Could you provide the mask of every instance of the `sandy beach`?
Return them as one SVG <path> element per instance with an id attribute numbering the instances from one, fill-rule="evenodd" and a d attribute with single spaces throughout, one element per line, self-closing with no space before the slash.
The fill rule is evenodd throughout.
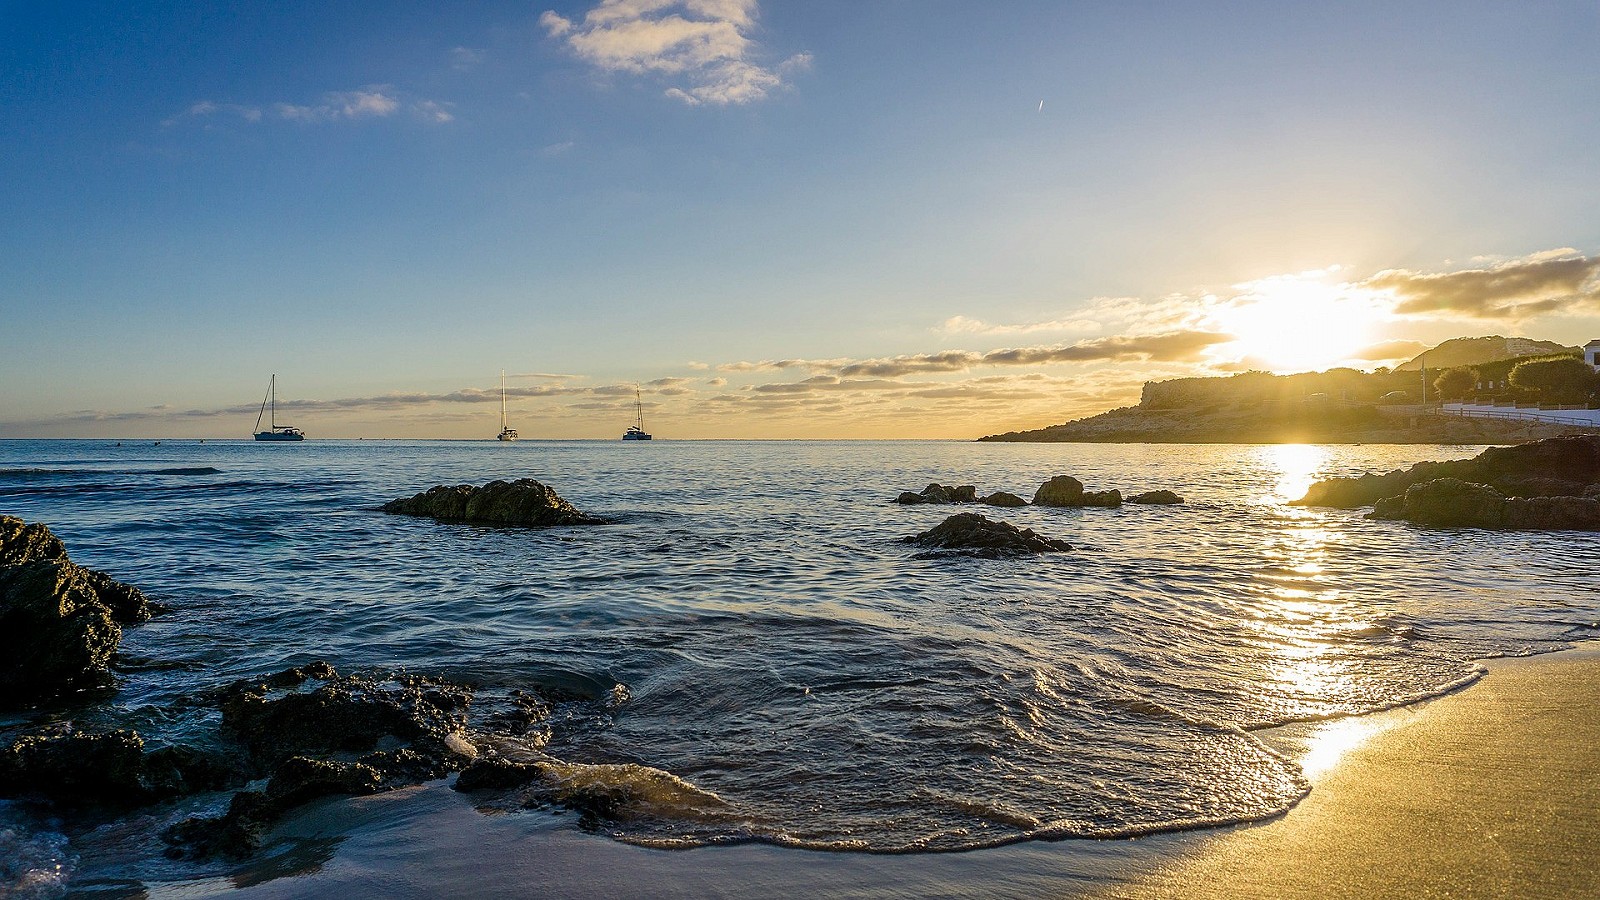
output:
<path id="1" fill-rule="evenodd" d="M 1492 661 L 1489 675 L 1471 687 L 1429 703 L 1319 726 L 1308 734 L 1306 765 L 1313 792 L 1283 817 L 1258 826 L 1233 829 L 1201 843 L 1171 866 L 1105 894 L 1116 898 L 1261 897 L 1600 897 L 1600 650 L 1590 644 L 1582 649 L 1530 658 Z"/>

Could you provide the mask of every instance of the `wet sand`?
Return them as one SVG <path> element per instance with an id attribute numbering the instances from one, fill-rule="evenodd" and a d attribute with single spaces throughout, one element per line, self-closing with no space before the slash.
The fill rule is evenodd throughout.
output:
<path id="1" fill-rule="evenodd" d="M 1230 829 L 1198 844 L 1158 872 L 1101 893 L 1115 898 L 1600 897 L 1600 649 L 1584 649 L 1524 659 L 1491 661 L 1489 675 L 1465 690 L 1425 704 L 1310 728 L 1306 768 L 1313 792 L 1286 815 L 1262 825 Z"/>

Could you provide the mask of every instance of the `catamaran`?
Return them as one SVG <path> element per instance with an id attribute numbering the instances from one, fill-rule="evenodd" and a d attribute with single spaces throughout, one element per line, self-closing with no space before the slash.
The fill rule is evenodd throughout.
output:
<path id="1" fill-rule="evenodd" d="M 636 424 L 629 427 L 622 437 L 622 441 L 647 441 L 652 440 L 652 435 L 645 431 L 642 426 L 642 401 L 638 385 L 636 385 L 636 407 L 637 413 Z"/>
<path id="2" fill-rule="evenodd" d="M 255 425 L 254 440 L 259 441 L 303 441 L 306 435 L 301 429 L 288 425 L 278 425 L 275 420 L 275 372 L 269 380 L 269 390 L 264 400 Z M 259 430 L 262 417 L 267 414 L 270 406 L 269 430 L 263 431 Z"/>
<path id="3" fill-rule="evenodd" d="M 518 439 L 518 432 L 508 427 L 506 405 L 505 373 L 502 369 L 501 376 L 501 403 L 502 427 L 496 439 L 503 442 L 514 441 Z"/>

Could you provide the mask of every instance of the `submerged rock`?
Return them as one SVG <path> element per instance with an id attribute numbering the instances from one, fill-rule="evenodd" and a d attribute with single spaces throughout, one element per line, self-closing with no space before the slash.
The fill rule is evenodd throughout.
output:
<path id="1" fill-rule="evenodd" d="M 1184 499 L 1170 490 L 1165 489 L 1140 493 L 1127 498 L 1125 502 L 1133 504 L 1172 505 L 1184 503 Z"/>
<path id="2" fill-rule="evenodd" d="M 121 626 L 149 619 L 152 606 L 140 590 L 118 582 L 104 573 L 78 566 L 68 559 L 64 545 L 43 525 L 25 523 L 16 517 L 0 516 L 0 707 L 30 702 L 74 690 L 107 686 L 111 681 L 108 665 L 122 637 Z"/>
<path id="3" fill-rule="evenodd" d="M 1397 520 L 1438 527 L 1466 527 L 1547 530 L 1600 530 L 1600 500 L 1592 497 L 1556 497 L 1508 498 L 1492 486 L 1468 482 L 1455 478 L 1441 478 L 1411 486 L 1403 495 L 1379 500 L 1369 518 Z"/>
<path id="4" fill-rule="evenodd" d="M 1600 434 L 1548 439 L 1514 446 L 1490 448 L 1472 459 L 1443 462 L 1420 462 L 1406 470 L 1394 470 L 1382 475 L 1369 474 L 1354 478 L 1333 478 L 1315 483 L 1295 504 L 1349 508 L 1372 504 L 1383 498 L 1400 496 L 1412 486 L 1445 477 L 1493 487 L 1504 495 L 1525 497 L 1582 496 L 1600 483 Z"/>
<path id="5" fill-rule="evenodd" d="M 582 513 L 546 485 L 531 479 L 520 479 L 515 481 L 496 480 L 479 487 L 470 485 L 438 486 L 409 498 L 393 500 L 381 506 L 385 512 L 449 520 L 499 525 L 544 526 L 601 524 L 604 520 Z"/>
<path id="6" fill-rule="evenodd" d="M 1071 550 L 1071 546 L 1062 541 L 1045 538 L 1028 529 L 1020 529 L 1008 523 L 992 520 L 975 513 L 961 513 L 950 517 L 930 530 L 901 540 L 937 550 L 963 551 L 971 555 L 994 557 Z"/>

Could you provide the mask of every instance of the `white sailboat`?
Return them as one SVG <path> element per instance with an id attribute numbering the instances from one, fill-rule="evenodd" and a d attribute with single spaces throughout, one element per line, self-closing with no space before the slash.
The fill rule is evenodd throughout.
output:
<path id="1" fill-rule="evenodd" d="M 636 424 L 629 427 L 622 437 L 622 441 L 647 441 L 652 440 L 652 435 L 645 431 L 642 426 L 642 400 L 639 387 L 636 383 L 636 409 L 637 413 Z"/>
<path id="2" fill-rule="evenodd" d="M 508 427 L 506 408 L 505 375 L 505 371 L 501 371 L 501 409 L 502 427 L 497 437 L 497 441 L 508 442 L 518 440 L 518 432 Z"/>

